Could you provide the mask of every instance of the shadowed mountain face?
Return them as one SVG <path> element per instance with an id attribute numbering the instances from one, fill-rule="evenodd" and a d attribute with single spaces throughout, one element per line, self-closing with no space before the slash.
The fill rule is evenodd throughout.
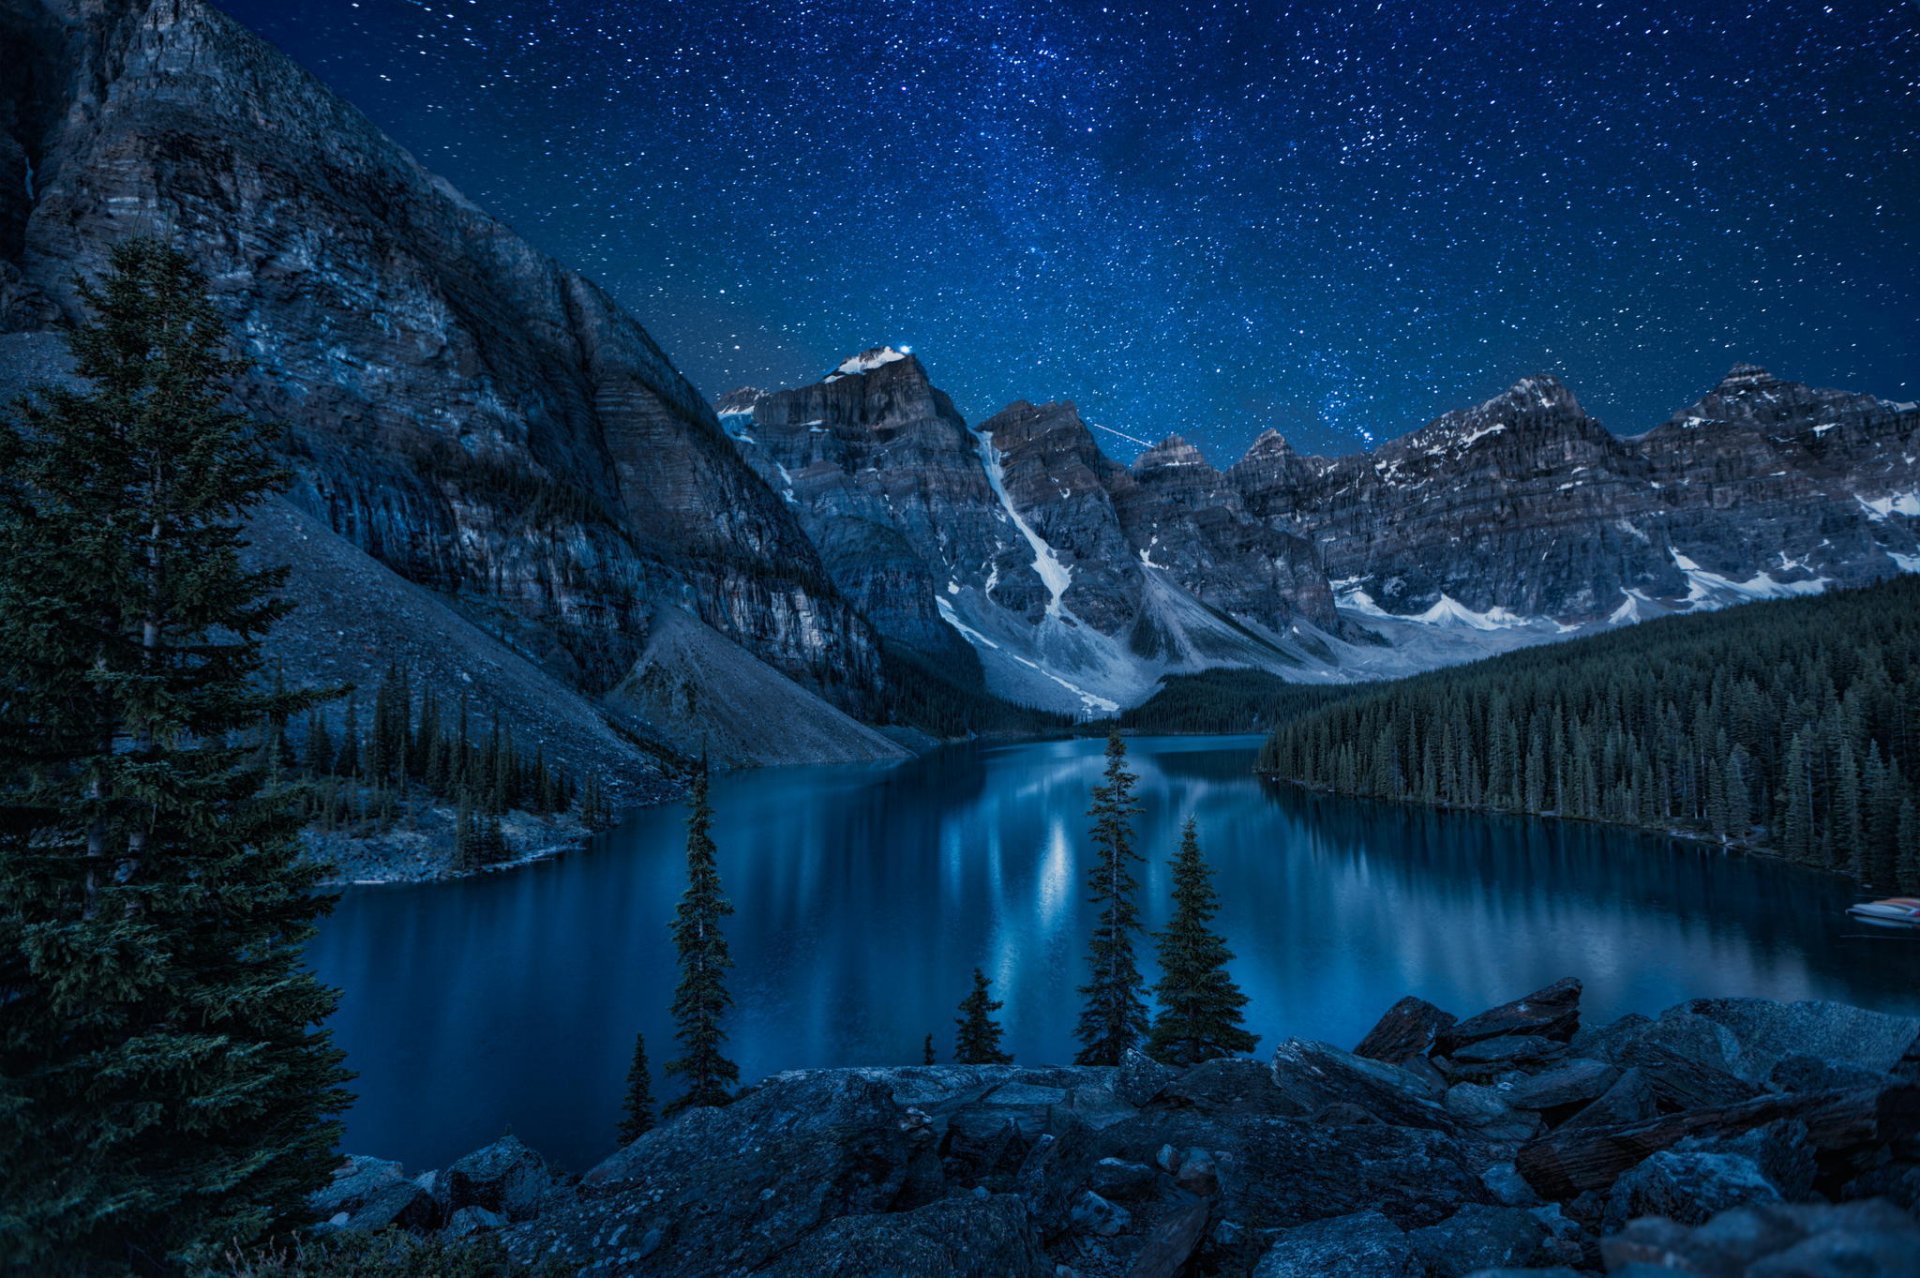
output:
<path id="1" fill-rule="evenodd" d="M 649 621 L 662 603 L 685 608 L 776 668 L 855 710 L 865 707 L 879 676 L 870 628 L 832 588 L 810 541 L 783 503 L 737 458 L 712 412 L 640 326 L 591 283 L 548 259 L 467 201 L 281 55 L 200 0 L 0 0 L 0 325 L 5 358 L 22 363 L 45 348 L 34 336 L 78 312 L 72 277 L 99 271 L 111 243 L 135 233 L 168 236 L 196 256 L 257 369 L 242 394 L 253 408 L 289 423 L 298 505 L 405 577 L 454 595 L 490 628 L 592 692 L 617 682 L 645 646 Z"/>

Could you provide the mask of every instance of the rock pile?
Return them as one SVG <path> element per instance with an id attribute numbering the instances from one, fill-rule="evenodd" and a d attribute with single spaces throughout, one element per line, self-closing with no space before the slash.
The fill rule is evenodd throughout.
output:
<path id="1" fill-rule="evenodd" d="M 1596 1028 L 1581 1027 L 1579 982 L 1569 980 L 1461 1021 L 1417 999 L 1395 1005 L 1355 1051 L 1290 1038 L 1265 1062 L 1229 1058 L 1178 1071 L 1135 1056 L 1118 1068 L 941 1066 L 796 1072 L 772 1077 L 726 1109 L 696 1111 L 645 1135 L 574 1182 L 511 1138 L 413 1181 L 379 1160 L 350 1158 L 315 1208 L 339 1227 L 496 1232 L 516 1259 L 558 1258 L 594 1273 L 645 1275 L 977 1275 L 983 1278 L 1367 1275 L 1449 1278 L 1512 1272 L 1852 1275 L 1920 1273 L 1920 1022 L 1836 1004 L 1707 999 Z"/>

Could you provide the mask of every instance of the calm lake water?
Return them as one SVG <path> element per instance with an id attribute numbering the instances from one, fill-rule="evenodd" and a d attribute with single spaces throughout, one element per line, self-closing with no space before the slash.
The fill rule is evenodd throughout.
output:
<path id="1" fill-rule="evenodd" d="M 1601 828 L 1333 800 L 1267 785 L 1250 775 L 1257 738 L 1140 738 L 1129 743 L 1140 782 L 1148 926 L 1165 922 L 1171 853 L 1184 817 L 1195 815 L 1224 900 L 1221 916 L 1263 1055 L 1288 1034 L 1351 1046 L 1393 1000 L 1412 992 L 1463 1015 L 1572 974 L 1585 980 L 1588 1018 L 1657 1011 L 1683 998 L 1708 994 L 1836 998 L 1884 1010 L 1920 1013 L 1920 942 L 1862 937 L 1841 913 L 1859 895 L 1839 877 Z M 736 964 L 731 1049 L 748 1081 L 791 1067 L 918 1062 L 926 1032 L 948 1057 L 955 1009 L 977 964 L 995 980 L 1010 1049 L 1025 1063 L 1070 1061 L 1090 909 L 1084 902 L 1085 812 L 1103 741 L 953 748 L 900 766 L 762 770 L 714 783 L 721 875 L 737 910 L 727 927 Z M 580 855 L 459 883 L 349 890 L 310 951 L 321 976 L 346 992 L 333 1029 L 358 1075 L 345 1148 L 434 1168 L 511 1130 L 557 1163 L 580 1171 L 610 1151 L 634 1033 L 646 1032 L 659 1096 L 672 1043 L 666 1012 L 675 975 L 666 924 L 681 890 L 684 808 L 638 810 Z"/>

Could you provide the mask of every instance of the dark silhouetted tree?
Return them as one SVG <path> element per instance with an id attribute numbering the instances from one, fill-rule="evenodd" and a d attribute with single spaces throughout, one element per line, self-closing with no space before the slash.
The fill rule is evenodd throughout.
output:
<path id="1" fill-rule="evenodd" d="M 229 386 L 240 370 L 201 278 L 180 252 L 137 239 L 114 247 L 108 276 L 80 290 L 93 315 L 68 337 L 82 388 L 45 388 L 0 430 L 0 936 L 0 1270 L 23 1273 L 199 1270 L 216 1264 L 221 1250 L 298 1222 L 336 1165 L 346 1074 L 321 1025 L 337 1000 L 309 971 L 302 949 L 334 898 L 315 892 L 321 869 L 301 858 L 293 791 L 266 787 L 259 729 L 311 710 L 322 694 L 277 691 L 263 675 L 262 638 L 288 609 L 272 596 L 285 571 L 248 568 L 240 556 L 248 513 L 284 481 L 264 428 L 228 407 Z"/>
<path id="2" fill-rule="evenodd" d="M 1134 940 L 1140 929 L 1134 864 L 1142 860 L 1134 847 L 1133 817 L 1139 812 L 1132 796 L 1137 777 L 1127 769 L 1126 747 L 1116 728 L 1109 734 L 1103 783 L 1094 787 L 1090 836 L 1095 854 L 1087 882 L 1097 914 L 1089 946 L 1090 981 L 1079 989 L 1087 999 L 1075 1030 L 1082 1045 L 1075 1062 L 1086 1065 L 1117 1065 L 1128 1049 L 1143 1040 L 1148 1028 L 1144 979 L 1137 969 Z"/>
<path id="3" fill-rule="evenodd" d="M 1173 915 L 1166 929 L 1156 934 L 1157 954 L 1163 975 L 1154 989 L 1160 1009 L 1151 1028 L 1148 1052 L 1165 1063 L 1182 1066 L 1253 1050 L 1258 1038 L 1244 1029 L 1242 1009 L 1248 1001 L 1225 968 L 1233 955 L 1211 925 L 1218 908 L 1210 870 L 1199 848 L 1194 819 L 1187 819 L 1173 865 Z"/>
<path id="4" fill-rule="evenodd" d="M 679 979 L 671 1009 L 681 1055 L 666 1065 L 666 1073 L 684 1079 L 687 1090 L 664 1108 L 666 1117 L 694 1107 L 726 1105 L 731 1099 L 730 1087 L 738 1082 L 739 1067 L 722 1053 L 726 1036 L 721 1020 L 734 1003 L 725 985 L 725 974 L 733 965 L 720 924 L 734 909 L 722 892 L 711 828 L 708 768 L 703 758 L 694 778 L 686 848 L 687 885 L 670 927 L 678 954 Z"/>
<path id="5" fill-rule="evenodd" d="M 1011 1064 L 1014 1057 L 1001 1049 L 1002 1029 L 992 1016 L 1005 1005 L 990 998 L 990 982 L 981 969 L 975 968 L 973 974 L 973 989 L 958 1005 L 962 1015 L 956 1019 L 955 1062 L 962 1064 Z M 931 1035 L 927 1047 L 931 1052 Z"/>
<path id="6" fill-rule="evenodd" d="M 622 1145 L 628 1144 L 655 1126 L 655 1119 L 650 1070 L 643 1035 L 637 1033 L 628 1076 L 622 1116 L 618 1131 L 619 1140 Z"/>

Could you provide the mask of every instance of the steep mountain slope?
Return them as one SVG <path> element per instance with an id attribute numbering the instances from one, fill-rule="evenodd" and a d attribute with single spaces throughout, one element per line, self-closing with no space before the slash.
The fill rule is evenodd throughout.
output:
<path id="1" fill-rule="evenodd" d="M 859 605 L 885 638 L 936 662 L 957 682 L 983 684 L 1008 699 L 1078 713 L 1105 712 L 1145 696 L 1163 672 L 1222 664 L 1277 668 L 1323 677 L 1335 659 L 1297 624 L 1341 626 L 1310 542 L 1251 517 L 1234 488 L 1189 446 L 1174 439 L 1130 469 L 1103 455 L 1073 404 L 1014 404 L 971 431 L 913 354 L 882 346 L 850 358 L 816 384 L 778 392 L 738 391 L 720 401 L 721 417 L 744 457 L 788 500 L 815 541 L 837 586 Z"/>
<path id="2" fill-rule="evenodd" d="M 1919 569 L 1920 410 L 1853 393 L 1810 389 L 1742 364 L 1702 400 L 1642 437 L 1618 438 L 1583 411 L 1571 392 L 1552 377 L 1527 378 L 1483 405 L 1453 412 L 1368 454 L 1331 459 L 1297 457 L 1275 436 L 1262 437 L 1230 473 L 1251 511 L 1314 539 L 1346 606 L 1363 615 L 1482 630 L 1529 629 L 1544 634 L 1753 599 L 1810 593 Z"/>
<path id="3" fill-rule="evenodd" d="M 97 271 L 110 244 L 132 233 L 164 234 L 195 255 L 259 368 L 243 391 L 250 406 L 288 422 L 298 506 L 402 576 L 450 595 L 481 624 L 590 693 L 615 685 L 645 648 L 649 622 L 665 605 L 684 608 L 775 668 L 849 709 L 866 708 L 879 681 L 872 631 L 833 589 L 818 555 L 784 504 L 737 458 L 713 413 L 638 324 L 592 284 L 545 257 L 468 202 L 284 57 L 200 0 L 0 0 L 0 326 L 40 331 L 76 313 L 73 274 Z"/>

